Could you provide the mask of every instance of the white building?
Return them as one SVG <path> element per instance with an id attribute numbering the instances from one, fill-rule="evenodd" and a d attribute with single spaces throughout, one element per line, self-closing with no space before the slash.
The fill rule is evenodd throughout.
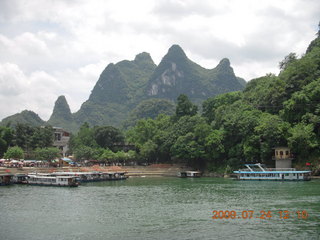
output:
<path id="1" fill-rule="evenodd" d="M 54 131 L 54 139 L 53 146 L 59 148 L 63 157 L 65 157 L 66 156 L 69 149 L 69 147 L 70 133 L 66 131 L 59 127 L 53 127 Z"/>

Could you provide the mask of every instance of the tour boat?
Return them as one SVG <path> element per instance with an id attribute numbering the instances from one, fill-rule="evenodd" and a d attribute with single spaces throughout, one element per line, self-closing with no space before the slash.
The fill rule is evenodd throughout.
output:
<path id="1" fill-rule="evenodd" d="M 31 185 L 50 186 L 61 186 L 72 187 L 76 187 L 78 186 L 78 182 L 77 182 L 75 177 L 71 176 L 51 176 L 43 174 L 39 175 L 37 174 L 35 175 L 28 175 L 27 182 L 27 184 Z"/>
<path id="2" fill-rule="evenodd" d="M 240 180 L 265 180 L 286 181 L 307 181 L 311 179 L 311 171 L 307 170 L 302 171 L 298 171 L 294 168 L 265 168 L 262 164 L 258 163 L 256 164 L 245 164 L 246 168 L 247 169 L 240 169 L 237 171 L 232 172 L 237 175 L 237 179 Z"/>
<path id="3" fill-rule="evenodd" d="M 71 176 L 76 177 L 77 181 L 82 182 L 96 182 L 100 181 L 119 180 L 123 180 L 127 179 L 127 175 L 126 177 L 125 172 L 97 172 L 93 171 L 95 172 L 55 172 L 51 174 L 54 176 Z"/>
<path id="4" fill-rule="evenodd" d="M 178 172 L 178 177 L 184 178 L 189 177 L 193 178 L 196 177 L 201 177 L 201 172 L 199 171 L 181 171 L 183 172 Z"/>

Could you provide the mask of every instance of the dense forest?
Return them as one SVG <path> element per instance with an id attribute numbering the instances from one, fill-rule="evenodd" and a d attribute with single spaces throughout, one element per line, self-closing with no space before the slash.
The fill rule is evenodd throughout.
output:
<path id="1" fill-rule="evenodd" d="M 108 126 L 90 126 L 86 123 L 82 125 L 78 133 L 73 135 L 70 143 L 72 152 L 77 159 L 95 159 L 106 162 L 115 161 L 126 161 L 184 163 L 194 167 L 214 171 L 221 171 L 236 168 L 246 162 L 262 162 L 272 166 L 273 147 L 286 146 L 290 147 L 295 159 L 294 164 L 303 166 L 308 160 L 315 168 L 319 167 L 320 153 L 319 149 L 320 139 L 320 37 L 319 31 L 316 39 L 311 42 L 305 54 L 300 57 L 293 53 L 288 54 L 279 64 L 281 70 L 278 76 L 270 74 L 250 81 L 243 91 L 239 91 L 223 94 L 210 98 L 203 102 L 201 112 L 196 104 L 191 102 L 187 95 L 181 94 L 177 99 L 175 110 L 166 110 L 155 118 L 142 118 L 134 121 L 134 125 L 125 130 L 121 130 Z M 0 132 L 1 155 L 5 152 L 8 146 L 18 145 L 24 148 L 23 144 L 18 144 L 17 130 L 12 130 L 8 127 L 1 127 Z M 133 150 L 125 151 L 120 147 L 130 144 L 135 146 Z M 42 147 L 35 144 L 33 148 Z M 170 111 L 169 116 L 165 111 Z"/>

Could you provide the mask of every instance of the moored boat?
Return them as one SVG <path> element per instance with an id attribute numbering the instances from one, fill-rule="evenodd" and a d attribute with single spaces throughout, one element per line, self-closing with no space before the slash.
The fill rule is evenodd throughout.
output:
<path id="1" fill-rule="evenodd" d="M 185 178 L 189 177 L 190 178 L 201 177 L 202 172 L 198 171 L 180 171 L 182 172 L 178 172 L 178 177 Z"/>
<path id="2" fill-rule="evenodd" d="M 82 182 L 96 182 L 100 181 L 119 180 L 124 180 L 128 178 L 126 175 L 126 172 L 99 172 L 93 171 L 95 172 L 55 172 L 51 174 L 54 176 L 71 176 L 76 177 L 77 181 Z"/>
<path id="3" fill-rule="evenodd" d="M 31 185 L 48 186 L 61 186 L 72 187 L 76 187 L 79 185 L 75 177 L 71 176 L 58 176 L 40 175 L 28 175 L 27 182 L 27 184 Z"/>
<path id="4" fill-rule="evenodd" d="M 311 171 L 308 170 L 298 171 L 294 168 L 265 168 L 263 164 L 258 163 L 256 164 L 245 164 L 246 168 L 247 169 L 240 169 L 237 171 L 233 171 L 236 175 L 238 180 L 263 180 L 284 181 L 307 181 L 311 179 Z"/>

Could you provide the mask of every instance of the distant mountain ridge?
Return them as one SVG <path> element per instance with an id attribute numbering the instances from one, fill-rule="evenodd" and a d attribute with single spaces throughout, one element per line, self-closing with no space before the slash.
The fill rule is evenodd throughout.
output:
<path id="1" fill-rule="evenodd" d="M 180 94 L 186 94 L 192 101 L 199 102 L 211 96 L 232 91 L 240 90 L 244 88 L 235 75 L 230 65 L 230 61 L 226 58 L 221 60 L 215 69 L 206 69 L 188 59 L 182 48 L 178 45 L 173 45 L 168 52 L 163 58 L 159 65 L 155 70 L 148 83 L 146 92 L 149 97 L 163 98 L 175 101 Z"/>
<path id="2" fill-rule="evenodd" d="M 13 115 L 7 117 L 2 120 L 1 123 L 2 126 L 9 125 L 14 126 L 18 124 L 18 123 L 23 124 L 27 124 L 33 126 L 41 126 L 46 124 L 46 122 L 39 117 L 38 114 L 37 114 L 32 111 L 28 110 L 25 110 L 20 113 L 17 113 Z"/>
<path id="3" fill-rule="evenodd" d="M 154 63 L 149 53 L 144 52 L 137 55 L 133 61 L 124 60 L 115 64 L 111 63 L 105 68 L 101 74 L 90 95 L 88 100 L 83 103 L 78 111 L 72 114 L 68 104 L 64 96 L 60 96 L 57 100 L 51 116 L 47 123 L 51 125 L 63 127 L 72 131 L 76 131 L 82 123 L 87 122 L 91 125 L 108 125 L 119 126 L 132 115 L 131 112 L 137 112 L 137 106 L 139 112 L 146 106 L 151 117 L 163 112 L 163 109 L 172 109 L 172 105 L 180 94 L 186 94 L 190 99 L 198 104 L 209 97 L 228 92 L 242 90 L 245 86 L 245 81 L 235 75 L 228 59 L 222 59 L 218 65 L 212 69 L 206 69 L 197 64 L 189 59 L 183 50 L 179 45 L 173 45 L 168 51 L 161 61 L 158 66 Z M 10 121 L 13 122 L 20 116 L 17 114 L 4 119 L 2 123 Z M 168 102 L 158 101 L 145 101 L 151 99 L 160 99 L 169 100 Z M 150 109 L 150 103 L 156 105 Z M 160 103 L 159 107 L 155 106 Z"/>

